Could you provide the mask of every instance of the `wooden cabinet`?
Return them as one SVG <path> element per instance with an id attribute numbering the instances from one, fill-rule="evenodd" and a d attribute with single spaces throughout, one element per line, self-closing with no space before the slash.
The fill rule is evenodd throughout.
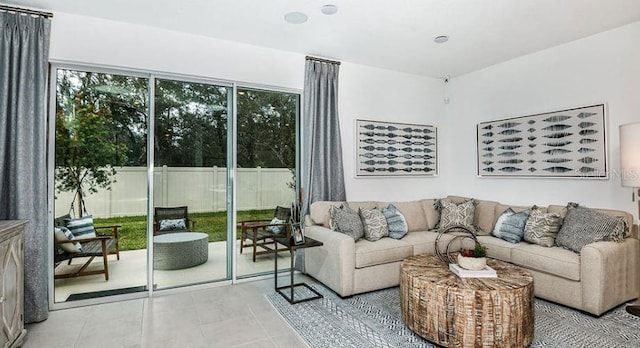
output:
<path id="1" fill-rule="evenodd" d="M 24 263 L 23 259 L 24 251 L 24 227 L 28 221 L 20 220 L 10 220 L 6 221 L 0 221 L 0 348 L 12 348 L 20 346 L 26 334 L 24 327 L 23 313 L 24 309 Z"/>

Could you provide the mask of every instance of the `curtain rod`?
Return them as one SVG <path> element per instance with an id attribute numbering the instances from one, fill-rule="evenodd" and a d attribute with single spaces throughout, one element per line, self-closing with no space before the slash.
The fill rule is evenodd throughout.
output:
<path id="1" fill-rule="evenodd" d="M 339 61 L 331 60 L 327 59 L 310 56 L 306 56 L 306 60 L 311 60 L 328 63 L 340 65 L 342 63 Z"/>
<path id="2" fill-rule="evenodd" d="M 25 14 L 39 16 L 47 18 L 51 18 L 53 17 L 53 13 L 40 11 L 29 9 L 15 7 L 4 5 L 0 5 L 0 10 L 3 10 L 9 12 L 23 13 Z"/>

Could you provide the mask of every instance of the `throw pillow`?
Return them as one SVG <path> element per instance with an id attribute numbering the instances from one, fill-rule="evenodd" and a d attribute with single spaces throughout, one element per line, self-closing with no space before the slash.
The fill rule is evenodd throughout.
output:
<path id="1" fill-rule="evenodd" d="M 364 229 L 360 215 L 346 204 L 339 207 L 331 206 L 329 210 L 330 219 L 329 223 L 332 230 L 351 236 L 356 241 L 357 241 L 364 236 Z"/>
<path id="2" fill-rule="evenodd" d="M 385 208 L 382 208 L 381 212 L 384 216 L 386 220 L 388 228 L 388 233 L 390 238 L 399 239 L 405 236 L 408 232 L 408 225 L 404 216 L 394 205 L 390 204 Z"/>
<path id="3" fill-rule="evenodd" d="M 159 231 L 183 231 L 187 230 L 186 223 L 186 219 L 184 218 L 180 218 L 182 219 L 170 219 L 160 220 L 159 223 Z"/>
<path id="4" fill-rule="evenodd" d="M 496 237 L 500 238 L 514 244 L 519 242 L 523 239 L 525 226 L 530 214 L 531 209 L 529 209 L 516 213 L 513 209 L 509 208 L 504 211 L 498 219 L 494 228 L 491 234 Z"/>
<path id="5" fill-rule="evenodd" d="M 271 221 L 269 227 L 268 225 L 265 229 L 270 232 L 275 234 L 279 234 L 285 231 L 286 226 L 282 224 L 286 224 L 286 220 L 282 220 L 277 218 L 278 217 L 274 217 Z"/>
<path id="6" fill-rule="evenodd" d="M 59 243 L 60 242 L 64 242 L 72 240 L 76 240 L 73 234 L 70 230 L 65 227 L 55 227 L 54 232 L 55 242 Z M 82 249 L 80 243 L 76 242 L 74 243 L 65 243 L 57 244 L 58 248 L 58 253 L 62 254 L 63 252 L 72 253 L 79 253 Z"/>
<path id="7" fill-rule="evenodd" d="M 555 239 L 559 231 L 562 224 L 562 219 L 559 213 L 544 213 L 538 209 L 533 209 L 526 223 L 524 231 L 524 240 L 528 242 L 547 247 L 552 247 L 555 243 Z"/>
<path id="8" fill-rule="evenodd" d="M 608 240 L 618 242 L 623 240 L 627 234 L 628 228 L 623 218 L 606 215 L 586 208 L 581 207 L 569 206 L 564 222 L 557 236 L 556 241 L 557 245 L 580 254 L 581 249 L 588 244 L 595 242 Z"/>
<path id="9" fill-rule="evenodd" d="M 437 227 L 439 231 L 443 231 L 453 227 L 462 227 L 476 233 L 477 229 L 473 222 L 475 213 L 476 201 L 472 199 L 470 199 L 458 204 L 456 204 L 446 200 L 439 200 L 435 202 L 436 207 L 440 212 L 440 220 Z"/>
<path id="10" fill-rule="evenodd" d="M 364 228 L 364 238 L 370 241 L 376 241 L 380 239 L 389 235 L 388 227 L 385 216 L 383 214 L 380 210 L 374 209 L 360 208 L 359 212 L 363 222 Z"/>
<path id="11" fill-rule="evenodd" d="M 91 215 L 88 215 L 81 218 L 75 219 L 65 219 L 66 226 L 72 233 L 75 239 L 92 238 L 96 237 L 95 229 L 94 228 L 93 219 Z"/>

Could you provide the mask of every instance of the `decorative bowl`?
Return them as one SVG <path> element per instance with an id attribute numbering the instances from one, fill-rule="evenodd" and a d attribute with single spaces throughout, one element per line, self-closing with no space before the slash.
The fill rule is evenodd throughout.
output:
<path id="1" fill-rule="evenodd" d="M 486 268 L 486 257 L 466 257 L 459 254 L 458 257 L 458 265 L 463 268 L 465 269 L 477 271 Z"/>

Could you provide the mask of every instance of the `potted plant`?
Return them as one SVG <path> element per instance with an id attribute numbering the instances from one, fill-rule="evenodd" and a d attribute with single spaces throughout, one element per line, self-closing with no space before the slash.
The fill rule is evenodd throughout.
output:
<path id="1" fill-rule="evenodd" d="M 476 241 L 474 249 L 462 249 L 458 257 L 458 265 L 463 268 L 470 270 L 481 270 L 486 268 L 486 249 L 483 245 Z"/>

